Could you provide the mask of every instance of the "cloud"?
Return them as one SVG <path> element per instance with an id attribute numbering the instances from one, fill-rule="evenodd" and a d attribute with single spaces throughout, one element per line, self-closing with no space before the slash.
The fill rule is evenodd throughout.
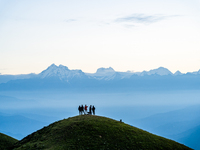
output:
<path id="1" fill-rule="evenodd" d="M 69 23 L 77 21 L 76 19 L 68 19 L 64 20 L 64 22 Z"/>
<path id="2" fill-rule="evenodd" d="M 123 25 L 127 28 L 131 28 L 136 27 L 136 25 L 128 24 Z"/>
<path id="3" fill-rule="evenodd" d="M 136 24 L 149 24 L 164 20 L 171 17 L 176 17 L 174 16 L 155 15 L 152 15 L 138 14 L 135 14 L 128 16 L 115 19 L 114 23 L 115 22 L 120 23 L 124 23 L 134 26 Z"/>

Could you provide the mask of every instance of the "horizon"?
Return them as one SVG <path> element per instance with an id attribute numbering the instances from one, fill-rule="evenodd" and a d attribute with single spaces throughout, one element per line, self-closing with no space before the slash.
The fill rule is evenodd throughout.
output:
<path id="1" fill-rule="evenodd" d="M 72 69 L 77 68 L 89 73 L 95 72 L 96 68 L 112 66 L 115 70 L 123 72 L 130 70 L 137 72 L 163 66 L 173 72 L 179 71 L 183 73 L 195 71 L 200 69 L 200 42 L 200 8 L 199 10 L 200 3 L 198 0 L 186 1 L 171 0 L 167 1 L 147 0 L 143 1 L 134 1 L 130 0 L 120 1 L 109 0 L 105 1 L 92 1 L 84 0 L 66 1 L 62 0 L 54 1 L 43 0 L 27 1 L 23 0 L 19 1 L 11 1 L 2 0 L 0 3 L 0 12 L 1 16 L 0 21 L 0 74 L 27 74 L 32 72 L 39 73 L 51 63 L 67 65 Z"/>
<path id="2" fill-rule="evenodd" d="M 130 72 L 134 74 L 135 73 L 140 73 L 145 71 L 148 72 L 152 70 L 159 69 L 159 68 L 163 68 L 167 69 L 173 74 L 174 74 L 178 71 L 182 72 L 181 73 L 183 74 L 195 72 L 199 71 L 200 69 L 199 70 L 195 70 L 191 72 L 185 72 L 185 73 L 180 71 L 180 70 L 178 70 L 174 72 L 173 72 L 169 69 L 165 67 L 161 66 L 157 68 L 153 68 L 149 70 L 137 71 L 128 70 L 126 71 L 121 71 L 115 70 L 112 66 L 106 67 L 101 67 L 97 68 L 95 72 L 84 72 L 82 69 L 72 68 L 72 69 L 67 66 L 61 64 L 57 65 L 54 63 L 52 63 L 52 64 L 45 68 L 41 71 L 37 73 L 33 72 L 28 73 L 24 74 L 20 73 L 22 74 L 4 74 L 0 73 L 0 75 L 23 75 L 32 74 L 36 74 L 36 75 L 41 73 L 41 72 L 45 70 L 49 67 L 53 65 L 57 66 L 57 67 L 61 66 L 65 66 L 66 67 L 70 70 L 80 70 L 87 74 L 88 73 L 88 74 L 92 74 L 96 73 L 98 69 L 102 68 L 107 69 L 111 68 L 116 72 Z"/>

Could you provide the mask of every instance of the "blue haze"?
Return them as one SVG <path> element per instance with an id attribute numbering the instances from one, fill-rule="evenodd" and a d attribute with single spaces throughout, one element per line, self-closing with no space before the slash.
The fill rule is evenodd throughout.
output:
<path id="1" fill-rule="evenodd" d="M 31 133 L 58 120 L 78 115 L 78 106 L 82 104 L 95 105 L 97 115 L 104 116 L 118 120 L 122 119 L 123 122 L 161 136 L 172 139 L 195 149 L 200 149 L 198 142 L 200 129 L 200 103 L 199 99 L 200 95 L 200 73 L 196 72 L 184 74 L 178 73 L 178 75 L 172 74 L 170 71 L 163 67 L 146 72 L 139 73 L 121 72 L 117 72 L 110 68 L 99 68 L 95 74 L 87 74 L 79 70 L 70 70 L 66 67 L 61 65 L 57 66 L 53 64 L 45 70 L 39 74 L 24 75 L 19 77 L 13 76 L 9 76 L 9 80 L 5 75 L 0 75 L 0 122 L 0 132 L 4 133 L 18 139 L 21 139 Z"/>

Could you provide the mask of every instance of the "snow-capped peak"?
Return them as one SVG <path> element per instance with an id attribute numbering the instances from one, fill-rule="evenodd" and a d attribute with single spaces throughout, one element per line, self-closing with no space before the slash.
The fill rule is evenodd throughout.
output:
<path id="1" fill-rule="evenodd" d="M 96 74 L 95 72 L 94 76 L 103 76 L 101 77 L 105 76 L 103 77 L 110 76 L 111 76 L 115 74 L 115 70 L 111 67 L 107 68 L 101 68 L 97 69 Z"/>
<path id="2" fill-rule="evenodd" d="M 69 80 L 67 79 L 72 78 L 76 76 L 76 77 L 80 77 L 85 74 L 80 70 L 69 70 L 68 67 L 61 65 L 57 66 L 54 64 L 53 64 L 47 68 L 47 69 L 43 71 L 38 75 L 42 78 L 51 77 L 58 77 L 63 80 L 63 79 L 65 80 Z"/>
<path id="3" fill-rule="evenodd" d="M 161 67 L 159 67 L 159 68 L 148 71 L 144 71 L 138 75 L 144 76 L 142 75 L 154 75 L 155 74 L 163 76 L 164 75 L 172 75 L 172 71 L 171 73 L 167 68 Z"/>
<path id="4" fill-rule="evenodd" d="M 175 72 L 174 75 L 182 75 L 183 73 L 182 74 L 179 70 Z"/>
<path id="5" fill-rule="evenodd" d="M 200 74 L 200 70 L 196 71 L 191 73 L 197 75 Z"/>
<path id="6" fill-rule="evenodd" d="M 159 68 L 151 70 L 148 72 L 148 75 L 154 74 L 161 75 L 161 76 L 164 75 L 172 75 L 172 71 L 171 73 L 167 68 L 161 67 L 159 67 Z"/>
<path id="7" fill-rule="evenodd" d="M 115 73 L 115 70 L 111 67 L 107 68 L 101 68 L 97 69 L 96 74 L 102 74 Z"/>
<path id="8" fill-rule="evenodd" d="M 116 73 L 114 69 L 112 67 L 106 68 L 102 68 L 104 67 L 97 69 L 96 73 L 88 75 L 91 76 L 97 79 L 102 79 L 107 80 L 108 78 L 108 80 L 112 78 L 113 78 L 114 74 Z"/>

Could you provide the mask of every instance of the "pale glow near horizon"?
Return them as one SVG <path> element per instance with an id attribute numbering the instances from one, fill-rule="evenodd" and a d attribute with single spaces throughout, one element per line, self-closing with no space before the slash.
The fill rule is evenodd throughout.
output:
<path id="1" fill-rule="evenodd" d="M 39 73 L 53 63 L 66 66 L 70 69 L 80 69 L 84 72 L 93 73 L 100 67 L 111 67 L 118 71 L 124 71 L 131 70 L 135 72 L 147 71 L 161 66 L 167 68 L 173 73 L 179 70 L 184 73 L 189 72 L 198 71 L 200 67 L 200 2 L 197 0 L 186 1 L 174 0 L 165 1 L 151 0 L 146 1 L 126 0 L 122 1 L 118 0 L 97 1 L 81 0 L 68 1 L 60 0 L 56 1 L 50 0 L 36 0 L 24 1 L 26 0 L 12 1 L 0 0 L 0 74 L 18 74 Z"/>

